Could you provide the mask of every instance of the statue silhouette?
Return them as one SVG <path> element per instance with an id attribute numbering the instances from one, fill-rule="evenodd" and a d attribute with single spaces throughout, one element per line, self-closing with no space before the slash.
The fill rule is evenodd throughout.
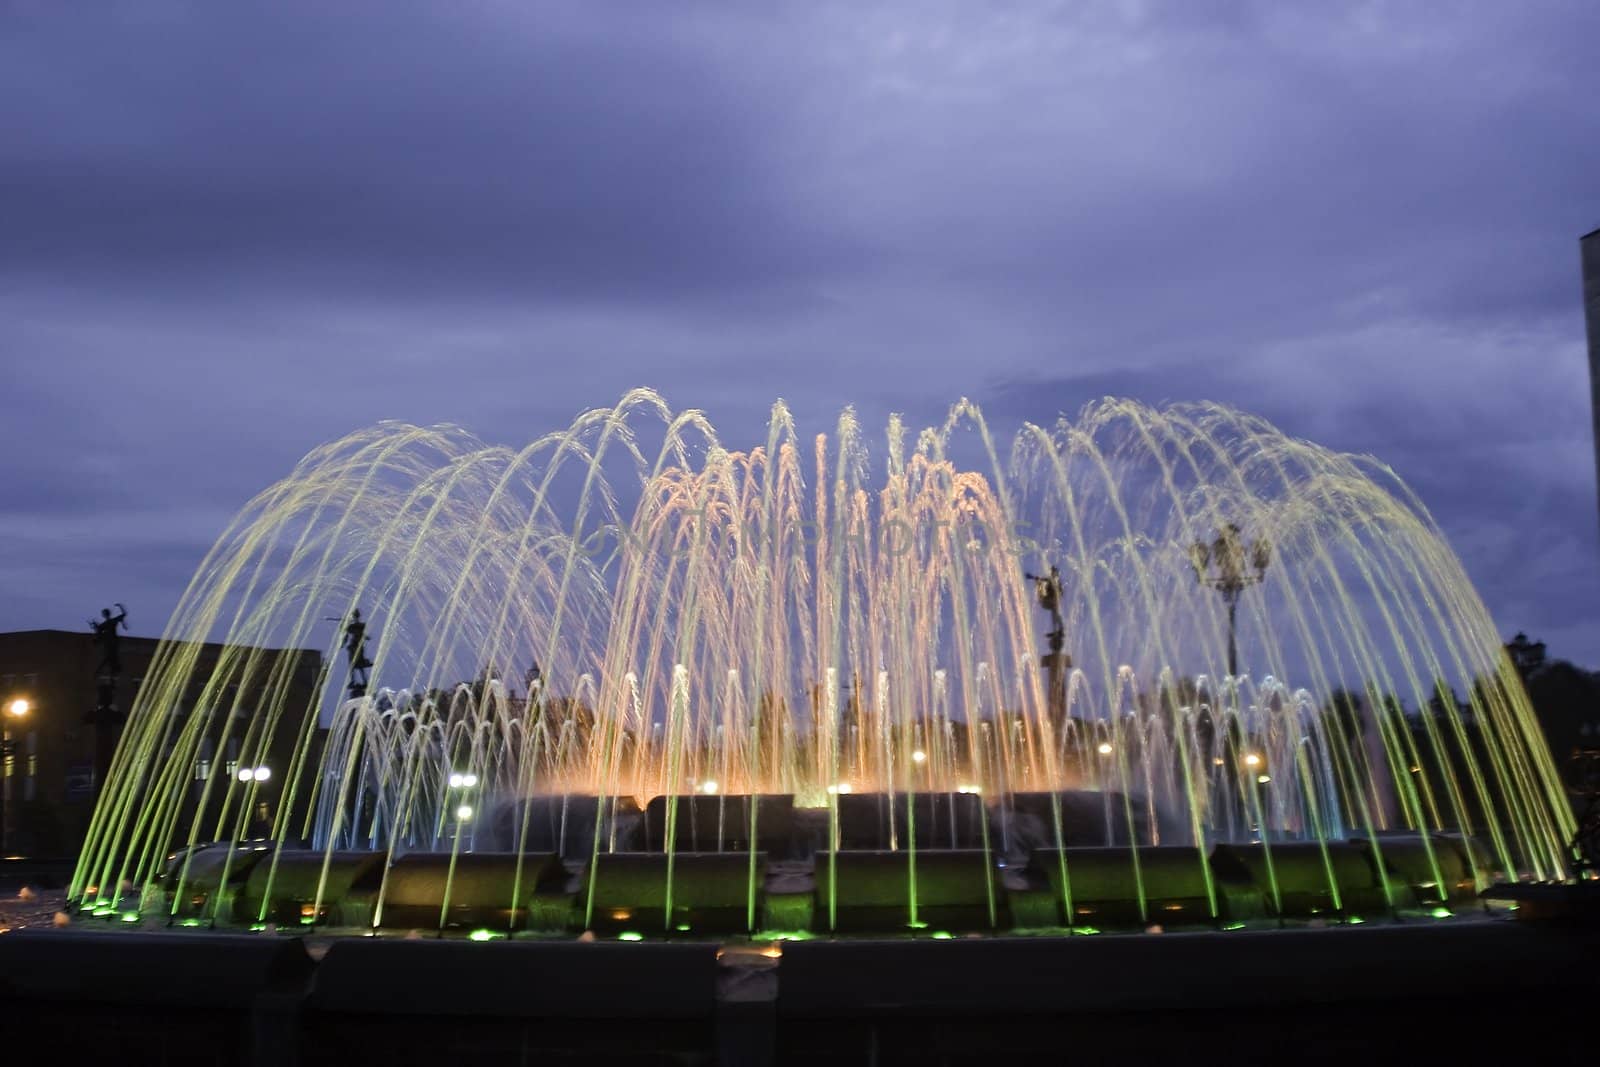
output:
<path id="1" fill-rule="evenodd" d="M 94 633 L 100 656 L 97 673 L 116 678 L 121 672 L 119 629 L 127 630 L 126 610 L 123 604 L 116 602 L 117 614 L 113 615 L 109 608 L 102 609 L 101 620 L 89 620 L 89 627 Z"/>
<path id="2" fill-rule="evenodd" d="M 347 689 L 351 698 L 365 695 L 369 677 L 368 673 L 373 665 L 366 652 L 366 625 L 362 620 L 359 608 L 354 608 L 344 629 L 345 636 L 343 644 L 349 665 L 350 679 Z"/>

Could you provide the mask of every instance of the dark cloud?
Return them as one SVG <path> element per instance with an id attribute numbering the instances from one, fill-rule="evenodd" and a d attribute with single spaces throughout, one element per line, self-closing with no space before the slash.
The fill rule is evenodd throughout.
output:
<path id="1" fill-rule="evenodd" d="M 519 443 L 641 383 L 710 413 L 732 443 L 756 439 L 774 397 L 789 399 L 807 430 L 826 430 L 846 402 L 873 428 L 892 410 L 930 422 L 957 396 L 973 396 L 1000 425 L 1073 411 L 1099 395 L 1228 400 L 1335 448 L 1376 454 L 1420 490 L 1505 628 L 1537 631 L 1562 655 L 1600 663 L 1593 467 L 1575 239 L 1600 221 L 1593 5 L 1021 4 L 594 5 L 553 3 L 212 5 L 154 1 L 137 4 L 11 4 L 0 20 L 0 382 L 10 400 L 0 453 L 8 626 L 69 624 L 106 596 L 167 608 L 229 514 L 316 444 L 381 418 L 459 422 L 498 442 Z"/>

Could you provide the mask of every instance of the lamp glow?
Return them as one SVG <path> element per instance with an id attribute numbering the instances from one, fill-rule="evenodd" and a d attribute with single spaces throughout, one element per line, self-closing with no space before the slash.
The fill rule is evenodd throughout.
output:
<path id="1" fill-rule="evenodd" d="M 463 804 L 457 808 L 456 813 L 458 819 L 463 820 L 467 820 L 473 818 L 474 810 L 471 805 Z"/>
<path id="2" fill-rule="evenodd" d="M 1097 750 L 1100 755 L 1105 756 L 1112 754 L 1114 747 L 1110 742 L 1102 742 L 1097 746 Z"/>
<path id="3" fill-rule="evenodd" d="M 12 700 L 6 705 L 6 709 L 7 713 L 14 717 L 22 717 L 27 715 L 31 710 L 31 704 L 28 699 L 19 697 Z"/>

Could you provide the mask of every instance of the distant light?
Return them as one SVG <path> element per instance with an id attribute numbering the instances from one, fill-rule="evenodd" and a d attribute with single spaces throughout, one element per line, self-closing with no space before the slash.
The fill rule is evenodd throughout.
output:
<path id="1" fill-rule="evenodd" d="M 945 931 L 935 931 L 930 935 L 932 939 L 939 940 L 949 940 L 953 939 L 953 935 L 949 932 Z"/>
<path id="2" fill-rule="evenodd" d="M 1110 742 L 1101 742 L 1097 747 L 1098 754 L 1105 756 L 1113 753 L 1114 747 Z"/>
<path id="3" fill-rule="evenodd" d="M 720 788 L 719 783 L 713 780 L 708 780 L 700 784 L 699 789 L 700 792 L 707 795 L 713 795 L 720 792 Z"/>
<path id="4" fill-rule="evenodd" d="M 1271 777 L 1265 774 L 1257 775 L 1256 781 L 1260 784 L 1267 784 L 1271 782 Z"/>
<path id="5" fill-rule="evenodd" d="M 255 768 L 254 775 L 255 781 L 260 782 L 268 781 L 271 777 L 272 772 L 270 768 L 266 766 L 260 766 Z"/>
<path id="6" fill-rule="evenodd" d="M 479 779 L 475 773 L 468 772 L 462 775 L 461 786 L 465 788 L 473 788 L 477 786 Z"/>
<path id="7" fill-rule="evenodd" d="M 237 777 L 240 782 L 249 782 L 255 779 L 256 774 L 255 769 L 246 767 L 238 769 Z"/>
<path id="8" fill-rule="evenodd" d="M 618 934 L 618 940 L 630 942 L 638 942 L 643 940 L 643 935 L 637 932 L 629 931 L 625 931 Z"/>
<path id="9" fill-rule="evenodd" d="M 461 820 L 467 820 L 472 818 L 474 813 L 473 807 L 467 804 L 463 804 L 457 808 L 456 813 L 457 818 Z"/>
<path id="10" fill-rule="evenodd" d="M 470 940 L 476 942 L 485 942 L 497 939 L 506 936 L 499 932 L 487 929 L 480 928 L 472 931 L 469 935 Z"/>
<path id="11" fill-rule="evenodd" d="M 913 752 L 911 757 L 913 761 L 919 764 L 925 762 L 927 755 L 925 751 L 918 749 Z"/>
<path id="12" fill-rule="evenodd" d="M 1221 766 L 1225 764 L 1225 760 L 1221 757 L 1215 757 L 1212 763 L 1216 766 Z"/>
<path id="13" fill-rule="evenodd" d="M 29 700 L 20 697 L 14 699 L 7 704 L 6 709 L 7 713 L 15 717 L 21 717 L 27 715 L 31 709 L 31 704 Z"/>
<path id="14" fill-rule="evenodd" d="M 1436 919 L 1443 919 L 1452 917 L 1453 913 L 1450 909 L 1443 907 L 1435 907 L 1429 914 Z"/>
<path id="15" fill-rule="evenodd" d="M 847 782 L 844 782 L 828 786 L 826 792 L 832 795 L 843 794 L 849 794 L 853 792 L 853 788 L 851 784 Z"/>
<path id="16" fill-rule="evenodd" d="M 122 914 L 120 918 L 123 923 L 136 923 L 140 921 L 139 913 L 131 911 Z"/>
<path id="17" fill-rule="evenodd" d="M 978 785 L 970 784 L 962 784 L 957 786 L 957 792 L 961 794 L 981 794 L 981 789 Z"/>
<path id="18" fill-rule="evenodd" d="M 1244 763 L 1250 767 L 1255 767 L 1260 765 L 1262 761 L 1260 756 L 1255 753 L 1249 753 L 1244 758 Z"/>

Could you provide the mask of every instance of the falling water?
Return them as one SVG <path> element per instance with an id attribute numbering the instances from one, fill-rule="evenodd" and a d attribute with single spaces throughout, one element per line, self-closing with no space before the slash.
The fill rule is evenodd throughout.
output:
<path id="1" fill-rule="evenodd" d="M 1107 833 L 1143 845 L 1326 841 L 1393 830 L 1454 830 L 1477 837 L 1507 875 L 1560 877 L 1571 821 L 1549 755 L 1487 612 L 1421 502 L 1379 461 L 1328 451 L 1222 405 L 1101 401 L 1053 424 L 1025 424 L 1006 446 L 964 400 L 938 425 L 915 431 L 897 416 L 872 440 L 848 409 L 831 433 L 803 440 L 784 404 L 774 405 L 764 443 L 731 451 L 705 418 L 642 389 L 518 450 L 485 444 L 460 429 L 385 423 L 321 447 L 241 510 L 194 575 L 132 710 L 73 887 L 148 880 L 175 848 L 244 838 L 261 798 L 273 801 L 272 842 L 324 850 L 523 851 L 541 798 L 601 797 L 576 823 L 561 800 L 560 833 L 600 852 L 617 847 L 616 802 L 686 794 L 782 796 L 829 812 L 829 851 L 837 847 L 841 794 L 977 793 L 1002 808 L 1013 794 L 1087 789 L 1104 796 Z M 1058 567 L 1068 669 L 1052 681 L 1031 581 Z M 348 697 L 342 623 L 358 607 L 373 627 L 366 691 Z M 1229 613 L 1209 565 L 1259 543 L 1237 589 L 1238 673 L 1229 673 Z M 192 770 L 215 741 L 231 743 L 244 767 L 292 753 L 267 783 Z M 318 648 L 328 667 L 322 688 L 308 697 L 264 646 Z M 223 641 L 230 651 L 202 670 L 196 641 Z M 667 852 L 682 830 L 668 805 Z M 251 708 L 230 706 L 241 692 L 262 694 Z"/>

